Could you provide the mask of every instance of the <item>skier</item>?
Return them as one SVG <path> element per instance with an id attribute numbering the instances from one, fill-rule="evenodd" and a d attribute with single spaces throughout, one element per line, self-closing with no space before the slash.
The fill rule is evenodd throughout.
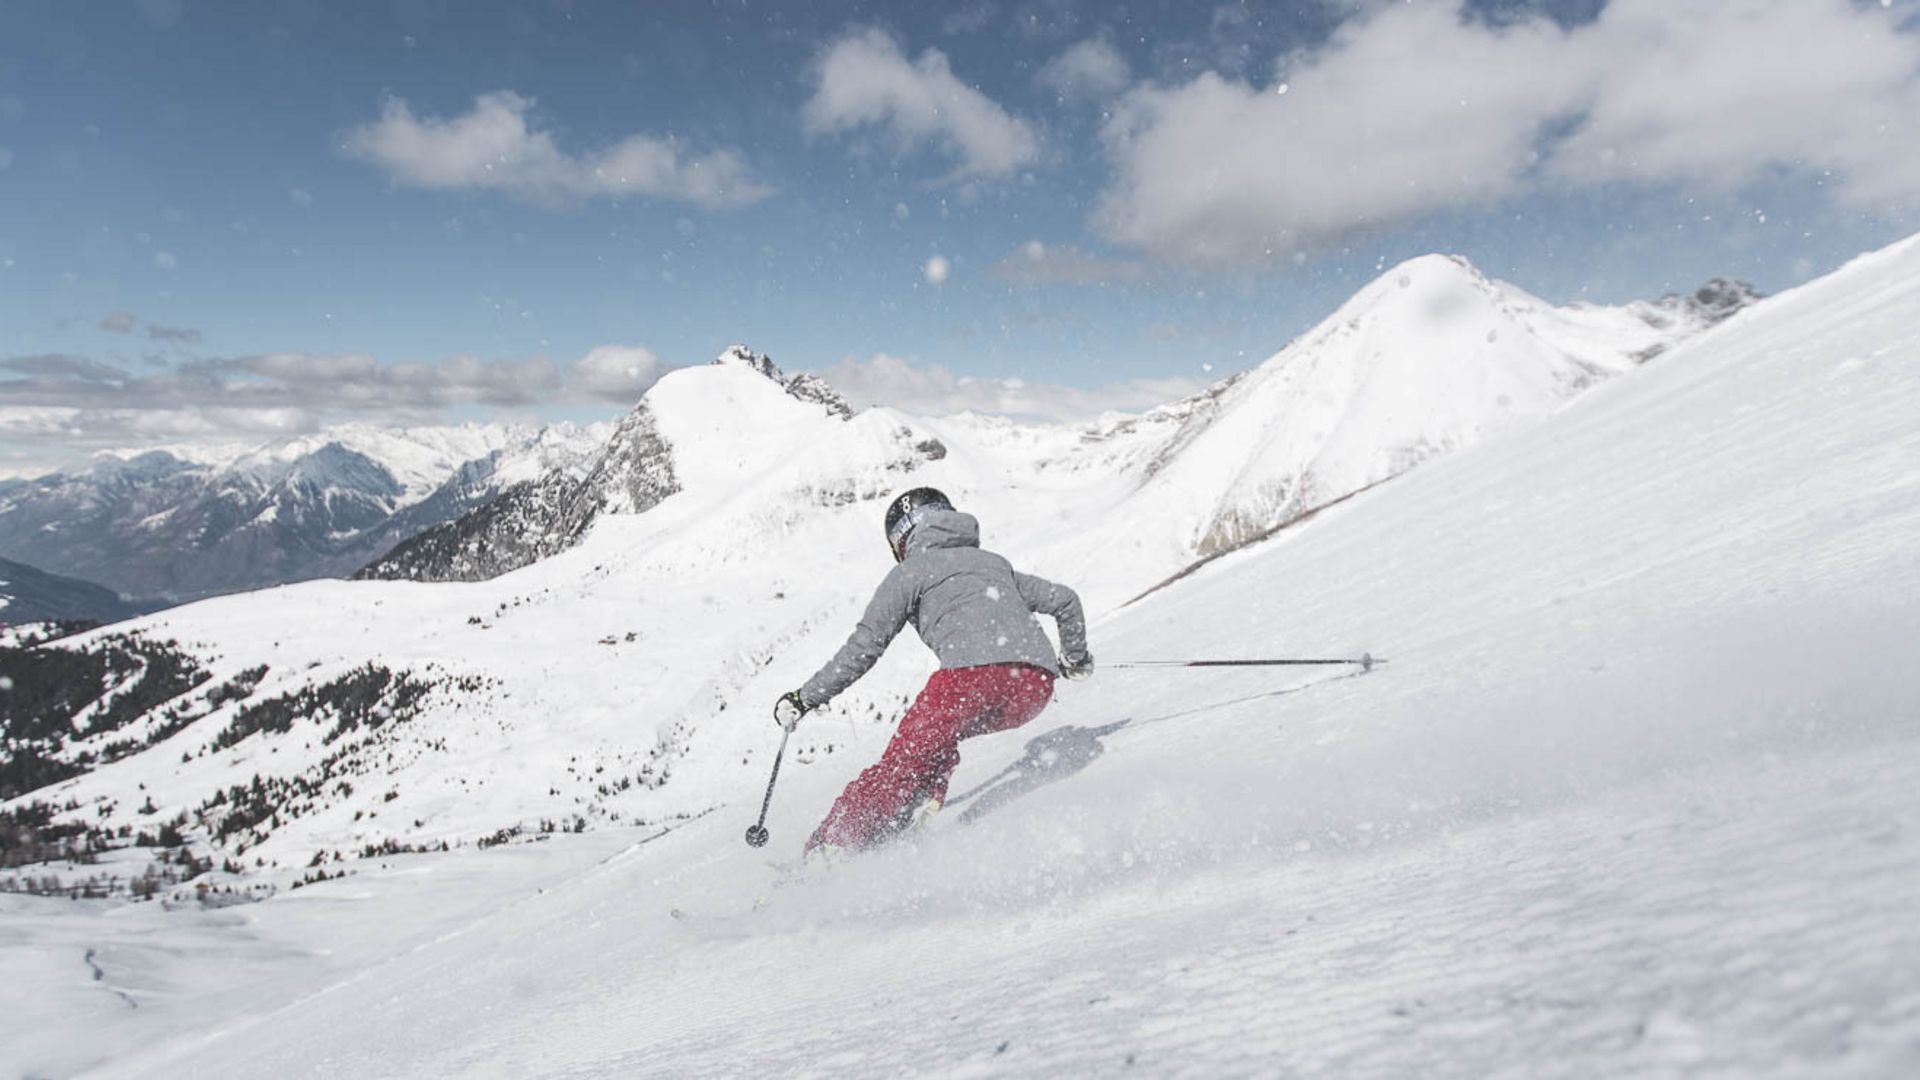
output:
<path id="1" fill-rule="evenodd" d="M 790 732 L 804 714 L 825 704 L 866 673 L 909 621 L 942 664 L 901 719 L 881 759 L 849 784 L 805 845 L 807 855 L 840 849 L 864 849 L 885 841 L 939 809 L 959 759 L 957 745 L 963 738 L 1020 727 L 1038 715 L 1050 699 L 1056 675 L 1082 679 L 1093 671 L 1080 599 L 1070 588 L 1015 571 L 1005 558 L 980 548 L 978 519 L 957 511 L 943 493 L 923 486 L 894 497 L 885 516 L 885 533 L 896 563 L 877 590 L 855 630 L 831 660 L 803 686 L 780 697 L 773 710 L 776 722 Z M 1063 649 L 1059 659 L 1033 615 L 1038 612 L 1055 618 Z"/>

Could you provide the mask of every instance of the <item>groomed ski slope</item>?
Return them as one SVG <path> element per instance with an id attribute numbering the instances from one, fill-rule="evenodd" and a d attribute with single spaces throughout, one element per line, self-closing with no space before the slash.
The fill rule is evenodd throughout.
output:
<path id="1" fill-rule="evenodd" d="M 596 862 L 611 833 L 514 851 L 523 874 L 473 874 L 488 852 L 395 859 L 396 871 L 313 887 L 283 911 L 334 910 L 310 941 L 393 940 L 298 1000 L 150 1045 L 103 1074 L 244 1076 L 1173 1075 L 1609 1076 L 1655 1074 L 1902 1076 L 1920 1063 L 1920 471 L 1920 242 L 1907 241 L 1765 306 L 1582 398 L 1556 419 L 1465 450 L 1202 571 L 1094 627 L 1099 659 L 1377 652 L 1393 662 L 1372 674 L 1108 670 L 1062 691 L 1030 728 L 969 743 L 953 792 L 968 795 L 1042 738 L 1055 748 L 1052 783 L 959 801 L 924 838 L 774 891 L 766 857 L 790 855 L 871 746 L 783 776 L 764 852 L 740 843 L 760 800 L 757 786 L 716 812 Z M 394 923 L 433 924 L 408 939 Z M 767 723 L 743 702 L 740 723 Z"/>

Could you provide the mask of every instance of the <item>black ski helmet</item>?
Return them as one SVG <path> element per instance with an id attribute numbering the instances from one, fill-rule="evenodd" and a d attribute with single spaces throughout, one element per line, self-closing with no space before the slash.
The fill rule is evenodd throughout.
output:
<path id="1" fill-rule="evenodd" d="M 885 518 L 885 533 L 888 544 L 897 562 L 904 560 L 906 541 L 919 521 L 921 514 L 930 509 L 951 511 L 955 508 L 945 494 L 931 487 L 920 487 L 902 493 L 891 500 Z"/>

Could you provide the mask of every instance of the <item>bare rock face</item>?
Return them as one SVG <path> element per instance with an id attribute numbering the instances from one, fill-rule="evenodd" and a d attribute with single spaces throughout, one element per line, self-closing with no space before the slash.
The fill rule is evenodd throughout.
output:
<path id="1" fill-rule="evenodd" d="M 1656 301 L 1629 305 L 1644 322 L 1659 329 L 1677 329 L 1683 333 L 1699 331 L 1714 326 L 1766 297 L 1748 282 L 1715 276 L 1690 294 L 1671 293 Z M 1662 352 L 1669 343 L 1660 343 L 1660 347 L 1651 350 L 1647 359 Z"/>
<path id="2" fill-rule="evenodd" d="M 802 373 L 789 377 L 784 375 L 769 355 L 756 353 L 743 344 L 729 346 L 713 363 L 717 365 L 734 364 L 746 366 L 778 384 L 796 399 L 823 407 L 831 414 L 849 420 L 853 414 L 852 408 L 842 395 L 819 377 L 808 373 Z"/>
<path id="3" fill-rule="evenodd" d="M 1763 298 L 1763 294 L 1746 281 L 1716 277 L 1705 283 L 1683 302 L 1699 315 L 1702 320 L 1709 325 L 1715 324 Z"/>
<path id="4" fill-rule="evenodd" d="M 453 521 L 426 529 L 354 575 L 358 579 L 441 581 L 485 581 L 570 548 L 602 511 L 641 513 L 680 489 L 674 475 L 672 447 L 660 435 L 651 409 L 643 402 L 628 415 L 582 474 L 562 468 L 510 488 L 489 503 Z"/>
<path id="5" fill-rule="evenodd" d="M 820 405 L 830 413 L 844 419 L 851 419 L 854 411 L 842 395 L 823 380 L 809 373 L 800 373 L 787 380 L 783 385 L 788 393 L 799 400 Z"/>

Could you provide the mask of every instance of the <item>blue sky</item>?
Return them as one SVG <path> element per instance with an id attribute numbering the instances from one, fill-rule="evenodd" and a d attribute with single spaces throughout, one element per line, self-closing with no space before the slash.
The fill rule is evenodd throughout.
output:
<path id="1" fill-rule="evenodd" d="M 1913 1 L 1769 0 L 1205 4 L 990 0 L 943 5 L 539 2 L 519 4 L 11 0 L 0 8 L 0 472 L 31 472 L 105 446 L 297 433 L 328 422 L 610 416 L 662 371 L 745 340 L 792 370 L 820 370 L 862 397 L 927 410 L 972 406 L 1060 416 L 1153 404 L 1260 361 L 1393 261 L 1446 250 L 1554 301 L 1649 298 L 1725 274 L 1777 291 L 1920 227 L 1920 16 Z"/>

